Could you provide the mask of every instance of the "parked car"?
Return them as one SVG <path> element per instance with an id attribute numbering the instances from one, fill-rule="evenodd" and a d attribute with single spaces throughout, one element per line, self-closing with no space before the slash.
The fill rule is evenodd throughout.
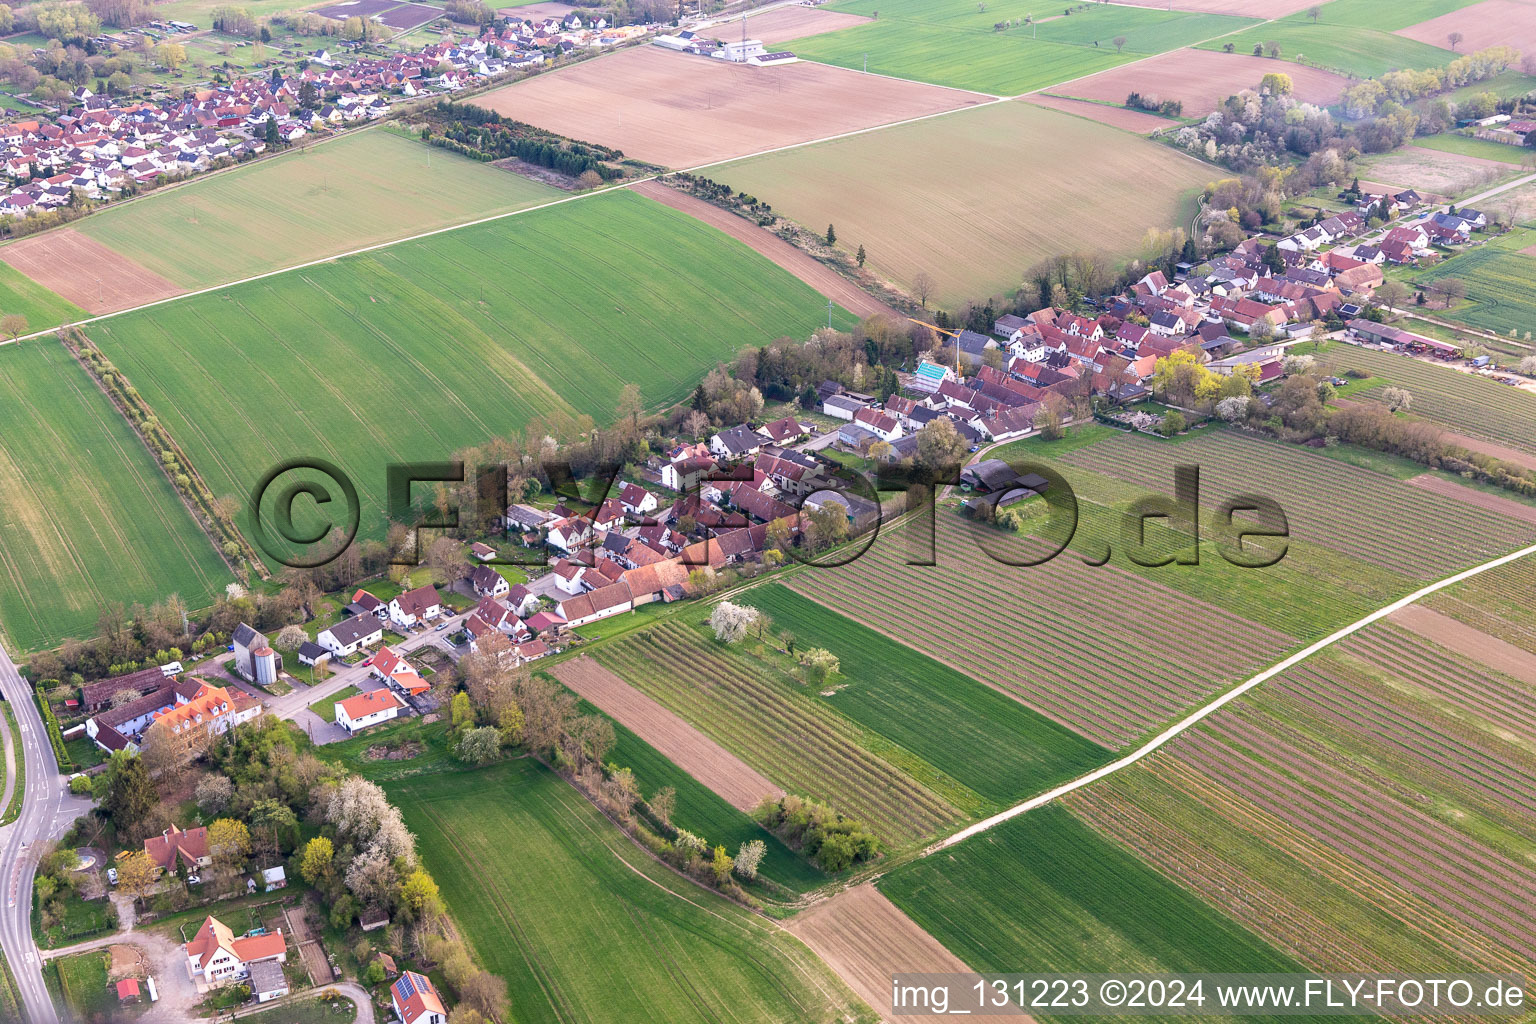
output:
<path id="1" fill-rule="evenodd" d="M 115 886 L 118 882 L 118 873 L 116 867 L 109 867 L 107 870 L 107 876 L 110 884 Z"/>

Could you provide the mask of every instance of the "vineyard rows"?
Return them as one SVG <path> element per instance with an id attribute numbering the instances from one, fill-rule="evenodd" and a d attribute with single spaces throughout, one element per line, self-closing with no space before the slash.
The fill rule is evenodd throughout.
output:
<path id="1" fill-rule="evenodd" d="M 1303 449 L 1226 432 L 1193 438 L 1177 446 L 1131 434 L 1066 454 L 1062 461 L 1085 469 L 1123 476 L 1152 490 L 1171 493 L 1175 465 L 1192 464 L 1199 466 L 1202 507 L 1208 510 L 1235 495 L 1257 493 L 1276 499 L 1286 512 L 1292 537 L 1357 557 L 1418 580 L 1434 579 L 1527 544 L 1536 533 L 1530 525 L 1387 477 L 1319 456 Z"/>
<path id="2" fill-rule="evenodd" d="M 1428 605 L 1473 627 L 1532 653 L 1536 653 L 1536 621 L 1531 614 L 1532 601 L 1536 591 L 1536 557 L 1514 562 L 1439 592 L 1429 599 Z"/>
<path id="3" fill-rule="evenodd" d="M 900 543 L 879 543 L 853 565 L 795 576 L 790 586 L 1014 696 L 1041 713 L 1108 747 L 1119 747 L 1182 712 L 1291 645 L 1287 637 L 1113 567 L 1089 568 L 1070 553 L 1034 569 L 1003 566 L 978 553 L 950 516 L 940 516 L 936 567 L 906 566 L 906 547 Z"/>
<path id="4" fill-rule="evenodd" d="M 1329 349 L 1319 360 L 1337 374 L 1347 369 L 1361 369 L 1406 388 L 1412 395 L 1412 413 L 1446 425 L 1455 431 L 1536 454 L 1536 439 L 1530 426 L 1536 422 L 1536 397 L 1529 392 L 1496 383 L 1473 374 L 1437 366 L 1415 358 L 1342 344 Z M 1354 399 L 1383 401 L 1380 387 L 1357 392 Z"/>
<path id="5" fill-rule="evenodd" d="M 596 658 L 631 684 L 658 701 L 790 792 L 813 797 L 865 822 L 884 839 L 895 844 L 929 836 L 961 816 L 954 807 L 885 760 L 862 747 L 858 728 L 828 707 L 797 691 L 798 682 L 731 652 L 682 622 L 667 622 L 600 649 Z"/>

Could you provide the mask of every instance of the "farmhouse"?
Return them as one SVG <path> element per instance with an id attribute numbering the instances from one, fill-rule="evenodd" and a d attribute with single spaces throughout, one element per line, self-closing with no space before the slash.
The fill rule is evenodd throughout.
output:
<path id="1" fill-rule="evenodd" d="M 234 726 L 258 717 L 263 709 L 260 702 L 238 691 L 232 695 L 228 690 L 191 679 L 165 686 L 133 701 L 97 714 L 86 721 L 85 734 L 102 749 L 109 751 L 126 750 L 138 752 L 145 733 L 155 724 L 161 726 L 161 734 L 179 743 L 188 756 L 207 738 L 225 733 Z"/>
<path id="2" fill-rule="evenodd" d="M 1348 321 L 1347 327 L 1350 333 L 1360 340 L 1390 346 L 1405 351 L 1431 354 L 1446 358 L 1455 358 L 1460 356 L 1462 349 L 1458 346 L 1425 337 L 1387 325 L 1359 318 Z"/>
<path id="3" fill-rule="evenodd" d="M 193 938 L 183 945 L 189 977 L 195 984 L 199 992 L 205 992 L 212 988 L 241 981 L 249 977 L 253 965 L 265 963 L 280 964 L 286 961 L 287 947 L 281 930 L 236 938 L 231 929 L 210 915 Z"/>
<path id="4" fill-rule="evenodd" d="M 363 729 L 395 718 L 404 706 L 389 688 L 381 688 L 335 702 L 334 708 L 336 724 L 351 734 Z"/>
<path id="5" fill-rule="evenodd" d="M 151 667 L 131 673 L 117 676 L 88 684 L 82 688 L 82 707 L 85 712 L 95 712 L 106 708 L 120 694 L 130 692 L 142 697 L 166 686 L 168 675 L 161 667 Z"/>
<path id="6" fill-rule="evenodd" d="M 377 617 L 371 614 L 361 614 L 320 631 L 316 637 L 316 644 L 338 657 L 346 657 L 383 640 L 383 625 Z"/>

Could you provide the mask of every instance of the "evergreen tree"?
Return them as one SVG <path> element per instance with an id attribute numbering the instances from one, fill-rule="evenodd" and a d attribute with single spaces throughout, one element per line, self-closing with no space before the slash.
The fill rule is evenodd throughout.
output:
<path id="1" fill-rule="evenodd" d="M 866 252 L 864 247 L 861 243 L 857 251 L 856 258 L 858 266 L 861 268 L 865 265 L 866 259 Z"/>
<path id="2" fill-rule="evenodd" d="M 836 235 L 834 226 L 829 223 L 825 240 L 828 247 L 836 243 Z"/>
<path id="3" fill-rule="evenodd" d="M 158 801 L 158 794 L 142 759 L 136 755 L 125 751 L 118 751 L 113 754 L 97 785 L 101 788 L 101 807 L 111 819 L 120 834 L 129 832 L 143 820 Z"/>

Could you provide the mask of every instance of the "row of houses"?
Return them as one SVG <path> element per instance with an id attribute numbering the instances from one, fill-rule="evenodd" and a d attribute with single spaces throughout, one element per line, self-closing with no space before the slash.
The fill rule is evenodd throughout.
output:
<path id="1" fill-rule="evenodd" d="M 76 106 L 53 119 L 21 119 L 0 127 L 0 170 L 11 185 L 0 198 L 0 211 L 15 217 L 68 205 L 76 191 L 91 199 L 109 199 L 132 187 L 199 172 L 265 152 L 268 121 L 275 122 L 277 136 L 286 142 L 383 118 L 391 112 L 391 96 L 411 97 L 454 92 L 512 71 L 539 66 L 546 60 L 543 44 L 559 51 L 563 39 L 526 23 L 384 57 L 344 59 L 325 50 L 315 51 L 304 70 L 262 78 L 239 78 L 224 86 L 204 88 L 178 99 L 125 101 L 81 88 L 75 92 Z M 588 39 L 582 35 L 582 45 L 616 45 L 623 37 Z M 306 107 L 299 103 L 309 85 L 317 99 Z"/>

